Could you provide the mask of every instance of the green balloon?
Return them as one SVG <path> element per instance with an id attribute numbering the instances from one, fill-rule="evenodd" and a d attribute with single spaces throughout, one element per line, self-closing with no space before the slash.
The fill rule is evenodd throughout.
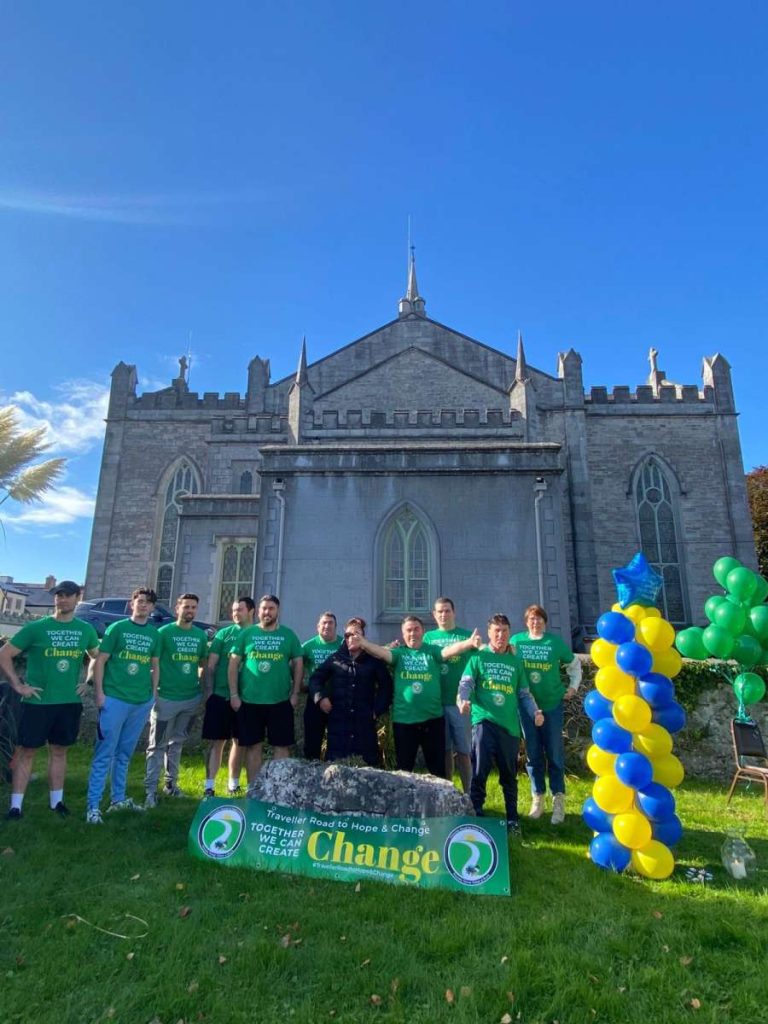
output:
<path id="1" fill-rule="evenodd" d="M 679 632 L 676 637 L 675 644 L 680 654 L 687 658 L 698 660 L 705 660 L 709 655 L 709 653 L 704 645 L 703 638 L 703 630 L 699 627 L 691 627 Z"/>
<path id="2" fill-rule="evenodd" d="M 762 605 L 752 608 L 749 614 L 749 619 L 751 624 L 758 639 L 762 642 L 768 641 L 768 605 Z"/>
<path id="3" fill-rule="evenodd" d="M 765 682 L 757 673 L 748 672 L 738 675 L 734 681 L 734 690 L 738 698 L 745 704 L 752 704 L 761 700 L 765 694 L 766 688 Z"/>
<path id="4" fill-rule="evenodd" d="M 747 667 L 751 667 L 759 663 L 762 653 L 762 648 L 759 641 L 755 638 L 744 634 L 736 638 L 731 656 L 735 660 L 741 665 Z"/>
<path id="5" fill-rule="evenodd" d="M 756 576 L 751 570 L 744 567 L 731 569 L 726 578 L 726 587 L 730 594 L 741 601 L 749 601 L 755 591 L 757 584 Z"/>
<path id="6" fill-rule="evenodd" d="M 768 596 L 768 581 L 761 575 L 756 575 L 756 587 L 752 597 L 752 602 L 753 607 L 762 604 Z"/>
<path id="7" fill-rule="evenodd" d="M 726 580 L 728 575 L 733 569 L 741 567 L 741 563 L 735 558 L 731 556 L 723 556 L 714 563 L 713 570 L 713 574 L 718 583 L 726 590 Z"/>
<path id="8" fill-rule="evenodd" d="M 702 637 L 703 643 L 707 651 L 714 657 L 722 659 L 727 659 L 730 655 L 734 646 L 734 637 L 730 633 L 719 626 L 715 625 L 711 625 L 703 631 Z"/>
<path id="9" fill-rule="evenodd" d="M 713 624 L 721 627 L 735 636 L 739 636 L 744 630 L 745 624 L 747 620 L 747 613 L 741 606 L 726 599 L 716 607 L 714 614 Z"/>
<path id="10" fill-rule="evenodd" d="M 715 623 L 715 613 L 717 609 L 726 599 L 723 595 L 712 595 L 706 600 L 704 607 L 705 614 L 711 623 Z"/>

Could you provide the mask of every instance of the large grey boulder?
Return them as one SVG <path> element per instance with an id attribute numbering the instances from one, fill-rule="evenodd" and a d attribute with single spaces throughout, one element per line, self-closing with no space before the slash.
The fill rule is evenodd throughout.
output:
<path id="1" fill-rule="evenodd" d="M 420 775 L 404 772 L 389 772 L 372 768 L 304 761 L 295 758 L 268 761 L 248 790 L 248 797 L 295 808 L 308 809 L 323 813 L 391 817 L 422 818 L 475 814 L 469 798 L 457 790 L 451 782 L 429 775 Z"/>

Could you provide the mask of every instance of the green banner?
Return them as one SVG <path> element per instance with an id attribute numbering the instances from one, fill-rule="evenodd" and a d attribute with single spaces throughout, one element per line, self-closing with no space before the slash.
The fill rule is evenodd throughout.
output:
<path id="1" fill-rule="evenodd" d="M 189 851 L 196 857 L 238 867 L 279 871 L 345 881 L 369 879 L 428 888 L 438 887 L 480 894 L 509 895 L 510 889 L 506 823 L 502 820 L 458 816 L 426 819 L 376 818 L 347 815 L 330 815 L 253 800 L 211 799 L 201 802 L 189 831 Z"/>

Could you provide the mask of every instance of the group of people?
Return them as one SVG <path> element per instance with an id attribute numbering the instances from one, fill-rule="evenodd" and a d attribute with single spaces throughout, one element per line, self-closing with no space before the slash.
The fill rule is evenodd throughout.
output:
<path id="1" fill-rule="evenodd" d="M 294 631 L 280 623 L 280 601 L 275 595 L 239 598 L 232 604 L 232 624 L 218 631 L 210 643 L 204 631 L 194 625 L 198 596 L 185 592 L 175 601 L 176 621 L 158 629 L 149 621 L 157 597 L 150 588 L 138 588 L 131 596 L 129 617 L 109 625 L 100 644 L 93 627 L 74 617 L 80 586 L 65 580 L 54 589 L 54 615 L 27 624 L 0 651 L 0 670 L 22 699 L 8 819 L 22 818 L 24 797 L 37 749 L 47 744 L 50 809 L 63 817 L 70 813 L 63 799 L 67 751 L 77 738 L 85 688 L 92 682 L 98 714 L 97 737 L 88 782 L 86 821 L 102 824 L 102 798 L 109 778 L 111 797 L 106 812 L 154 808 L 161 783 L 164 795 L 180 796 L 179 775 L 182 747 L 199 706 L 204 702 L 202 736 L 208 743 L 204 796 L 212 797 L 229 740 L 227 793 L 239 796 L 242 767 L 250 784 L 261 769 L 265 738 L 276 758 L 289 757 L 295 740 L 294 713 L 303 690 L 307 693 L 303 716 L 305 757 L 329 761 L 357 756 L 372 767 L 381 763 L 376 722 L 390 710 L 397 770 L 413 771 L 420 748 L 429 773 L 452 780 L 455 768 L 477 814 L 483 814 L 488 776 L 497 766 L 509 831 L 519 833 L 517 767 L 521 733 L 524 737 L 532 795 L 530 818 L 542 816 L 548 775 L 554 825 L 564 821 L 563 702 L 573 696 L 581 682 L 581 664 L 558 635 L 547 632 L 547 612 L 537 604 L 525 610 L 523 631 L 513 635 L 509 618 L 500 613 L 490 616 L 485 643 L 479 632 L 458 627 L 453 600 L 437 597 L 432 610 L 435 628 L 428 631 L 419 616 L 407 615 L 401 623 L 401 637 L 384 647 L 367 639 L 364 619 L 350 618 L 339 635 L 335 613 L 326 610 L 319 616 L 316 635 L 302 644 Z M 148 719 L 144 803 L 136 803 L 127 794 L 128 766 Z M 14 658 L 25 652 L 27 659 L 25 683 L 15 671 Z M 89 662 L 85 682 L 79 680 L 84 656 Z"/>

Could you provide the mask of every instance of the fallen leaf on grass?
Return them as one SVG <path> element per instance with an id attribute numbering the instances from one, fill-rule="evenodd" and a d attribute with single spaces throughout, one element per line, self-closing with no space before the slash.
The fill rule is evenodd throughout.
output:
<path id="1" fill-rule="evenodd" d="M 509 957 L 507 955 L 503 955 L 500 961 L 501 964 L 505 964 L 509 961 Z"/>
<path id="2" fill-rule="evenodd" d="M 185 889 L 185 884 L 183 883 L 178 882 L 175 884 L 175 888 L 177 891 L 181 891 Z"/>
<path id="3" fill-rule="evenodd" d="M 340 942 L 345 942 L 347 941 L 347 937 L 345 935 L 341 935 L 343 936 L 340 936 Z"/>
<path id="4" fill-rule="evenodd" d="M 126 959 L 129 961 L 133 960 L 136 954 L 132 951 L 126 954 Z"/>
<path id="5" fill-rule="evenodd" d="M 355 885 L 354 892 L 359 893 L 361 890 L 361 883 L 359 882 Z"/>
<path id="6" fill-rule="evenodd" d="M 368 958 L 367 958 L 359 965 L 361 968 L 370 965 L 372 959 Z"/>
<path id="7" fill-rule="evenodd" d="M 666 944 L 662 946 L 662 949 L 664 953 L 669 953 L 670 951 L 670 947 Z"/>
<path id="8" fill-rule="evenodd" d="M 223 965 L 227 963 L 228 959 L 227 957 L 223 955 L 219 955 L 218 959 L 218 963 L 219 965 Z"/>
<path id="9" fill-rule="evenodd" d="M 462 986 L 460 989 L 460 995 L 464 998 L 471 996 L 472 992 L 472 988 L 469 986 Z"/>
<path id="10" fill-rule="evenodd" d="M 329 1016 L 331 1017 L 335 1017 L 337 1012 L 335 1009 L 331 1009 L 329 1012 Z"/>
<path id="11" fill-rule="evenodd" d="M 659 919 L 659 920 L 663 918 L 663 914 L 659 911 L 654 909 L 653 914 L 654 918 Z"/>
<path id="12" fill-rule="evenodd" d="M 683 966 L 689 966 L 693 961 L 693 956 L 681 956 L 680 959 L 680 964 Z"/>
<path id="13" fill-rule="evenodd" d="M 620 993 L 624 993 L 626 991 L 626 987 L 624 986 L 619 986 L 618 988 L 618 992 Z"/>
<path id="14" fill-rule="evenodd" d="M 282 936 L 280 940 L 280 944 L 282 948 L 288 948 L 291 943 L 291 937 L 290 933 L 287 933 Z"/>
<path id="15" fill-rule="evenodd" d="M 391 982 L 390 987 L 391 992 L 394 996 L 396 994 L 399 988 L 399 978 L 394 978 Z"/>
<path id="16" fill-rule="evenodd" d="M 510 1003 L 514 1003 L 515 999 L 515 993 L 511 991 L 507 991 L 506 995 L 508 1000 Z"/>
<path id="17" fill-rule="evenodd" d="M 505 1013 L 500 1019 L 500 1024 L 512 1024 L 512 1017 L 509 1013 Z"/>
<path id="18" fill-rule="evenodd" d="M 140 879 L 141 875 L 138 873 L 131 876 L 130 880 L 133 881 Z"/>
<path id="19" fill-rule="evenodd" d="M 455 1001 L 455 997 L 454 993 L 452 989 L 448 988 L 445 992 L 445 1000 L 449 1005 L 453 1005 Z"/>
<path id="20" fill-rule="evenodd" d="M 370 998 L 370 1002 L 375 1006 L 380 1006 L 382 1003 L 382 997 L 377 994 L 372 994 Z"/>
<path id="21" fill-rule="evenodd" d="M 187 987 L 188 993 L 192 993 L 198 990 L 199 986 L 199 982 L 196 980 L 192 980 Z"/>
<path id="22" fill-rule="evenodd" d="M 8 847 L 3 848 L 2 853 L 3 856 L 12 856 L 15 852 L 14 848 Z"/>
<path id="23" fill-rule="evenodd" d="M 105 1010 L 104 1015 L 107 1018 L 112 1018 L 116 1015 L 116 1011 L 115 1007 L 111 1006 Z"/>
<path id="24" fill-rule="evenodd" d="M 693 997 L 690 1001 L 690 1005 L 693 1010 L 699 1010 L 701 1007 L 701 1001 L 697 998 Z"/>
<path id="25" fill-rule="evenodd" d="M 192 912 L 191 906 L 185 905 L 180 908 L 178 912 L 179 918 L 184 919 L 188 918 Z"/>

